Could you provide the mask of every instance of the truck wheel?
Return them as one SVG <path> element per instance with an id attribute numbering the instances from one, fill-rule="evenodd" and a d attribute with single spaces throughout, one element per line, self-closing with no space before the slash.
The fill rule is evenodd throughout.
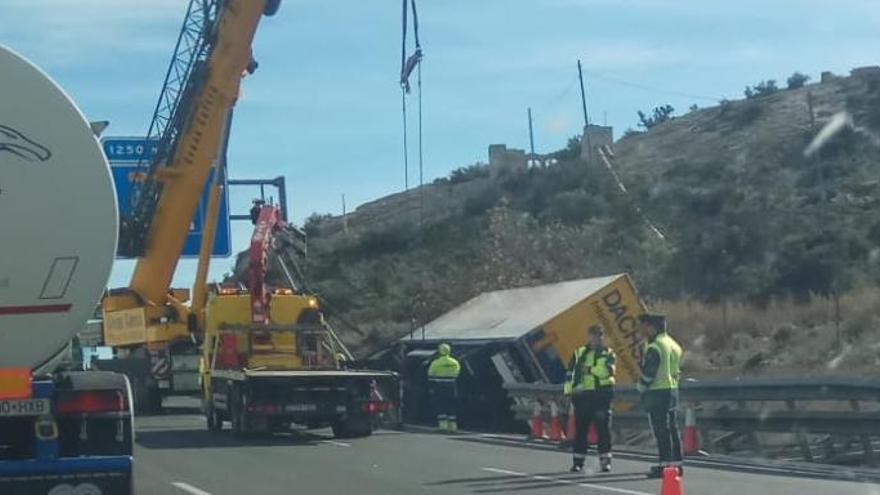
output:
<path id="1" fill-rule="evenodd" d="M 361 417 L 355 417 L 337 421 L 332 424 L 332 430 L 335 438 L 358 438 L 367 437 L 372 434 L 372 425 L 369 417 L 359 418 Z"/>
<path id="2" fill-rule="evenodd" d="M 206 409 L 207 428 L 211 432 L 218 432 L 222 431 L 223 427 L 223 421 L 218 412 L 214 407 L 209 405 Z"/>
<path id="3" fill-rule="evenodd" d="M 248 431 L 246 414 L 242 396 L 240 390 L 234 387 L 232 395 L 232 401 L 230 409 L 230 419 L 232 427 L 232 431 L 233 435 L 240 438 L 245 436 Z"/>
<path id="4" fill-rule="evenodd" d="M 162 391 L 158 387 L 154 388 L 147 388 L 148 408 L 151 414 L 160 415 L 163 411 L 163 402 Z"/>
<path id="5" fill-rule="evenodd" d="M 148 415 L 157 415 L 162 413 L 162 397 L 161 390 L 156 387 L 151 387 L 142 383 L 136 388 L 134 388 L 134 399 L 136 412 Z"/>
<path id="6" fill-rule="evenodd" d="M 239 406 L 234 406 L 230 412 L 231 417 L 230 419 L 232 432 L 234 436 L 239 437 L 243 436 L 243 423 Z"/>

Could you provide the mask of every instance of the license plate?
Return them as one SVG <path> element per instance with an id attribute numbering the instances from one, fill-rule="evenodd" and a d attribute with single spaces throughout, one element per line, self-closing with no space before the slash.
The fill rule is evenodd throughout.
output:
<path id="1" fill-rule="evenodd" d="M 50 403 L 49 399 L 21 399 L 19 400 L 0 400 L 0 417 L 41 415 L 50 413 Z"/>
<path id="2" fill-rule="evenodd" d="M 285 412 L 312 412 L 317 411 L 317 404 L 288 404 L 285 408 Z"/>

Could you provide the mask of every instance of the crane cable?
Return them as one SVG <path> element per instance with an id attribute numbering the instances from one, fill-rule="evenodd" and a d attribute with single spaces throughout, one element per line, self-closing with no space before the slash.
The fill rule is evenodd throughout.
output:
<path id="1" fill-rule="evenodd" d="M 423 186 L 423 160 L 422 135 L 421 63 L 423 56 L 419 37 L 418 18 L 415 0 L 402 0 L 402 38 L 400 84 L 402 93 L 403 140 L 405 188 L 407 191 L 409 186 L 408 175 L 408 163 L 407 104 L 406 99 L 411 90 L 409 79 L 413 71 L 417 69 L 418 109 L 418 136 L 419 158 L 419 184 Z M 407 56 L 408 21 L 409 17 L 408 10 L 411 5 L 412 21 L 415 50 L 411 55 Z"/>
<path id="2" fill-rule="evenodd" d="M 425 192 L 424 185 L 423 163 L 424 159 L 423 148 L 422 89 L 422 77 L 421 64 L 423 57 L 419 36 L 418 17 L 415 0 L 402 0 L 402 38 L 400 84 L 402 92 L 403 131 L 403 142 L 405 177 L 405 186 L 408 191 L 408 153 L 407 130 L 407 97 L 411 89 L 409 79 L 415 69 L 417 73 L 418 137 L 419 191 L 418 228 L 419 243 L 424 244 L 424 228 L 423 230 Z M 412 54 L 407 56 L 408 19 L 409 21 L 408 6 L 411 7 L 414 45 L 414 50 Z M 421 279 L 421 285 L 420 294 L 425 292 L 426 281 L 423 273 Z"/>

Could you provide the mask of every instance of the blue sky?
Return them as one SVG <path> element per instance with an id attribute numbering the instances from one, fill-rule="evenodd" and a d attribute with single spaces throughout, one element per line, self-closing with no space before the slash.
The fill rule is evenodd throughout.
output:
<path id="1" fill-rule="evenodd" d="M 822 69 L 844 74 L 854 66 L 880 64 L 880 13 L 875 0 L 664 0 L 482 0 L 478 1 L 426 0 L 419 1 L 423 50 L 425 180 L 448 174 L 452 169 L 486 159 L 486 147 L 493 142 L 528 148 L 526 107 L 533 107 L 538 152 L 558 150 L 582 125 L 576 79 L 576 59 L 584 61 L 590 119 L 614 125 L 616 136 L 637 123 L 636 111 L 667 103 L 684 112 L 691 104 L 710 106 L 713 99 L 740 98 L 744 85 L 773 77 L 781 82 L 796 69 L 817 78 Z M 400 92 L 397 82 L 400 46 L 400 0 L 284 0 L 278 15 L 264 20 L 253 48 L 261 68 L 244 82 L 230 142 L 230 176 L 237 178 L 287 176 L 293 218 L 300 221 L 313 211 L 340 213 L 342 193 L 351 207 L 403 188 Z M 54 77 L 93 120 L 111 120 L 107 135 L 137 135 L 145 132 L 186 5 L 186 0 L 1 0 L 0 42 L 26 55 Z M 251 226 L 239 225 L 233 229 L 234 248 L 245 248 Z M 194 270 L 191 262 L 182 263 L 175 283 L 189 285 Z M 124 284 L 131 264 L 119 262 L 111 284 Z M 233 207 L 247 207 L 251 192 L 233 194 Z M 211 273 L 221 275 L 232 263 L 219 258 Z M 411 179 L 418 174 L 411 157 Z"/>

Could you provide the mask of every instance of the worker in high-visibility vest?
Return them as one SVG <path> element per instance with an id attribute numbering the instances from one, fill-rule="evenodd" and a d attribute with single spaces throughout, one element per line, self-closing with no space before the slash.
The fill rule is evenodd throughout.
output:
<path id="1" fill-rule="evenodd" d="M 596 425 L 598 455 L 600 472 L 611 472 L 611 403 L 614 394 L 616 354 L 605 344 L 604 337 L 605 329 L 597 324 L 588 328 L 589 342 L 576 350 L 569 364 L 564 390 L 565 394 L 571 397 L 575 413 L 575 427 L 576 433 L 572 447 L 573 462 L 570 472 L 582 472 L 588 448 L 588 434 L 591 423 Z"/>
<path id="2" fill-rule="evenodd" d="M 641 401 L 649 415 L 650 426 L 656 439 L 659 457 L 659 465 L 651 467 L 651 475 L 660 476 L 665 466 L 676 466 L 683 475 L 681 442 L 677 422 L 677 409 L 679 398 L 680 365 L 682 350 L 679 344 L 668 334 L 665 315 L 647 314 L 640 317 L 640 331 L 648 343 L 644 353 L 641 368 L 641 374 L 637 387 L 641 395 Z"/>
<path id="3" fill-rule="evenodd" d="M 453 432 L 457 431 L 456 402 L 456 381 L 460 371 L 460 364 L 451 354 L 450 344 L 442 343 L 438 347 L 438 356 L 430 364 L 428 370 L 429 389 L 432 405 L 437 417 L 438 426 L 441 431 Z"/>

